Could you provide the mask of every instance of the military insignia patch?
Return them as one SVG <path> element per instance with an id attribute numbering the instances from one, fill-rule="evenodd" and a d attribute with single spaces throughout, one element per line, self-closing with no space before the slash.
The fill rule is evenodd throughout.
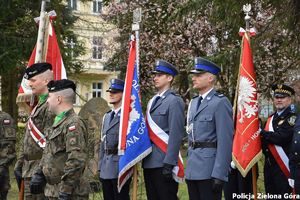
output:
<path id="1" fill-rule="evenodd" d="M 295 124 L 296 118 L 296 116 L 292 116 L 288 119 L 288 123 L 292 126 L 296 125 Z"/>
<path id="2" fill-rule="evenodd" d="M 282 125 L 284 122 L 284 120 L 280 120 L 278 123 L 278 125 Z"/>
<path id="3" fill-rule="evenodd" d="M 72 146 L 77 144 L 77 140 L 76 137 L 73 137 L 69 139 L 70 146 L 71 144 Z"/>
<path id="4" fill-rule="evenodd" d="M 6 125 L 10 124 L 10 120 L 9 119 L 5 119 L 4 121 L 3 119 L 3 123 Z"/>
<path id="5" fill-rule="evenodd" d="M 74 124 L 72 127 L 71 125 L 68 129 L 70 130 L 68 131 L 72 131 L 76 130 L 76 128 Z"/>

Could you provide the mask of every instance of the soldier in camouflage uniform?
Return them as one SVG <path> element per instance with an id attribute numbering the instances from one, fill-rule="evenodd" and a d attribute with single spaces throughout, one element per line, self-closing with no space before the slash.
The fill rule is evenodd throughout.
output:
<path id="1" fill-rule="evenodd" d="M 6 200 L 8 191 L 10 189 L 9 172 L 9 165 L 11 165 L 13 161 L 16 157 L 15 148 L 16 135 L 15 126 L 14 122 L 10 115 L 4 112 L 0 111 L 0 200 Z"/>
<path id="2" fill-rule="evenodd" d="M 24 182 L 24 195 L 26 200 L 36 200 L 45 199 L 43 192 L 40 194 L 31 194 L 30 192 L 29 185 L 31 177 L 38 167 L 41 157 L 42 159 L 43 149 L 45 147 L 45 143 L 44 132 L 46 128 L 51 126 L 54 118 L 54 115 L 48 112 L 48 107 L 46 102 L 48 95 L 48 90 L 47 85 L 49 81 L 53 79 L 52 66 L 48 63 L 36 63 L 27 68 L 23 77 L 28 80 L 28 84 L 31 89 L 33 94 L 39 96 L 39 101 L 35 108 L 33 109 L 26 126 L 26 130 L 24 138 L 23 149 L 19 158 L 16 163 L 14 172 L 19 186 L 19 189 L 23 178 Z M 37 134 L 38 131 L 41 134 Z"/>
<path id="3" fill-rule="evenodd" d="M 87 162 L 87 128 L 83 120 L 74 112 L 73 105 L 76 87 L 72 81 L 64 79 L 65 80 L 53 81 L 49 82 L 48 86 L 49 94 L 48 102 L 50 111 L 56 114 L 54 122 L 51 128 L 46 131 L 47 144 L 40 164 L 40 167 L 34 175 L 30 183 L 30 188 L 32 193 L 38 193 L 44 190 L 46 198 L 49 200 L 84 200 L 88 199 L 89 187 L 89 183 L 83 175 Z"/>

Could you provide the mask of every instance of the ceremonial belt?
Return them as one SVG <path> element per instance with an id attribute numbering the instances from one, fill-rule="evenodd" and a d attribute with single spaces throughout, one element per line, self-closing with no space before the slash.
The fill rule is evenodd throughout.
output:
<path id="1" fill-rule="evenodd" d="M 34 113 L 36 111 L 37 105 L 32 111 L 27 124 L 27 127 L 31 136 L 38 145 L 40 147 L 43 149 L 44 149 L 46 144 L 46 140 L 44 135 L 35 125 L 31 118 L 31 117 Z"/>
<path id="2" fill-rule="evenodd" d="M 150 140 L 161 150 L 165 153 L 167 152 L 168 142 L 169 139 L 169 135 L 162 130 L 153 120 L 150 114 L 150 109 L 152 105 L 154 98 L 152 98 L 149 102 L 148 107 L 147 105 L 146 119 L 146 123 L 149 133 Z M 179 182 L 183 182 L 184 180 L 184 170 L 183 161 L 180 153 L 179 151 L 178 160 L 178 165 L 173 167 L 173 177 L 175 181 Z"/>
<path id="3" fill-rule="evenodd" d="M 279 166 L 280 168 L 287 178 L 291 177 L 290 176 L 289 163 L 289 159 L 288 157 L 281 146 L 276 145 L 272 144 L 268 144 L 268 147 L 274 158 L 276 162 Z M 273 123 L 273 116 L 268 118 L 265 129 L 267 131 L 274 131 L 272 121 Z"/>
<path id="4" fill-rule="evenodd" d="M 189 145 L 190 146 L 194 149 L 199 148 L 217 148 L 217 142 L 202 142 L 196 141 L 194 142 L 190 142 Z"/>

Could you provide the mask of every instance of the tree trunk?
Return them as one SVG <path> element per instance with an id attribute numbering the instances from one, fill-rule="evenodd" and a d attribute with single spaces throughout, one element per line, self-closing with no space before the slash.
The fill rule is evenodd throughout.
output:
<path id="1" fill-rule="evenodd" d="M 18 112 L 18 108 L 16 104 L 16 97 L 18 92 L 18 88 L 17 79 L 18 81 L 16 70 L 14 69 L 12 69 L 4 75 L 2 75 L 1 80 L 1 101 L 2 109 L 3 111 L 9 113 L 17 122 Z"/>

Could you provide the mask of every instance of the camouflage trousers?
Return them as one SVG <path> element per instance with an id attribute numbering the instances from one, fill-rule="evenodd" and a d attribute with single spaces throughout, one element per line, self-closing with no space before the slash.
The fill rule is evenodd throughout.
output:
<path id="1" fill-rule="evenodd" d="M 50 185 L 51 184 L 46 184 L 45 191 L 45 195 L 47 200 L 58 200 L 59 193 L 60 189 L 60 184 Z M 89 198 L 88 192 L 86 191 L 80 194 L 72 194 L 72 195 L 70 199 L 75 200 L 88 200 Z"/>
<path id="2" fill-rule="evenodd" d="M 41 194 L 31 194 L 30 189 L 30 178 L 25 178 L 24 181 L 24 192 L 25 200 L 44 200 L 46 199 L 44 194 L 43 193 Z"/>

